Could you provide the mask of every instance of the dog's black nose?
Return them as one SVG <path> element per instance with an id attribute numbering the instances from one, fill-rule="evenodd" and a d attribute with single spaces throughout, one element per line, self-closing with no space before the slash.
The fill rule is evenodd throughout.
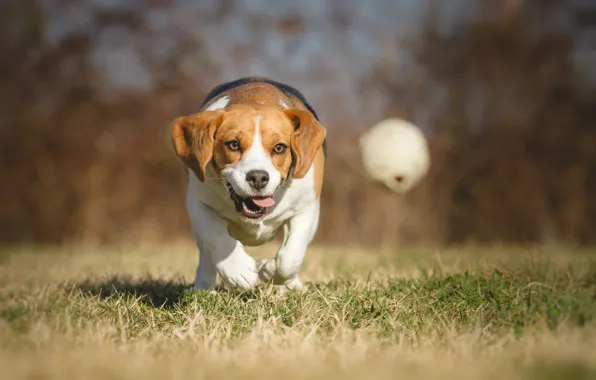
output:
<path id="1" fill-rule="evenodd" d="M 250 185 L 252 187 L 257 190 L 260 190 L 266 186 L 269 180 L 269 175 L 266 171 L 262 170 L 250 170 L 246 175 L 246 180 Z"/>

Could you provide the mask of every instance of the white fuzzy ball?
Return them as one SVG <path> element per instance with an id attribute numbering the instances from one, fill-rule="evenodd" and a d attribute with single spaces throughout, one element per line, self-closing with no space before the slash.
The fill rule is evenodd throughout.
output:
<path id="1" fill-rule="evenodd" d="M 360 138 L 361 155 L 364 168 L 371 180 L 382 185 L 395 193 L 404 194 L 421 181 L 428 172 L 430 164 L 430 157 L 427 142 L 422 132 L 414 125 L 404 120 L 395 118 L 382 121 L 371 128 Z"/>

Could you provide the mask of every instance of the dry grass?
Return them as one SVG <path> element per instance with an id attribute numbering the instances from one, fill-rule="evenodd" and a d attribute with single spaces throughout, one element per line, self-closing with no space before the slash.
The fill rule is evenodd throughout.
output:
<path id="1" fill-rule="evenodd" d="M 592 251 L 538 250 L 532 251 L 502 247 L 430 251 L 423 250 L 370 252 L 354 249 L 316 248 L 309 251 L 303 277 L 311 283 L 308 293 L 279 295 L 266 288 L 250 293 L 181 293 L 191 283 L 196 259 L 194 248 L 184 243 L 166 246 L 102 248 L 11 248 L 0 254 L 0 372 L 5 379 L 231 378 L 348 378 L 456 378 L 461 379 L 516 378 L 596 378 L 596 257 Z M 272 255 L 271 246 L 255 251 L 255 256 Z"/>

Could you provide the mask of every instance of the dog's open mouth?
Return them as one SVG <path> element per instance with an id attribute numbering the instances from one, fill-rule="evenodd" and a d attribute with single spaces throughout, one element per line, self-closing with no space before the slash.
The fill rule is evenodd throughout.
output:
<path id="1" fill-rule="evenodd" d="M 269 208 L 275 205 L 275 200 L 270 196 L 240 197 L 234 190 L 232 186 L 228 184 L 230 196 L 236 207 L 237 212 L 250 219 L 257 219 L 267 214 L 268 208 Z"/>

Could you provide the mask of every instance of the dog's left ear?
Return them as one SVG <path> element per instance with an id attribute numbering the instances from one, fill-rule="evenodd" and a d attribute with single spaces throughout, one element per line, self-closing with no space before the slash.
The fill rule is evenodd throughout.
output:
<path id="1" fill-rule="evenodd" d="M 321 149 L 326 136 L 326 130 L 314 117 L 311 112 L 306 110 L 288 109 L 283 112 L 288 116 L 294 127 L 294 132 L 291 138 L 290 146 L 294 161 L 294 168 L 292 176 L 298 179 L 303 178 L 308 172 L 319 149 Z"/>

